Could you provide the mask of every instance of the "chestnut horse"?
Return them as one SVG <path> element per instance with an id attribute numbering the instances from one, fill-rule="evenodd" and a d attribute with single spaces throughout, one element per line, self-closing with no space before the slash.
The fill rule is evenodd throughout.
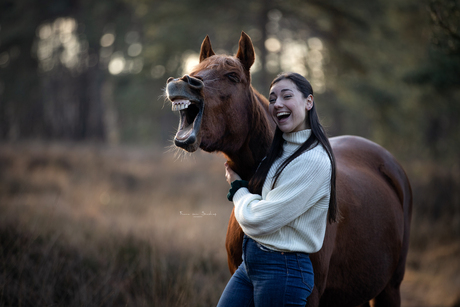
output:
<path id="1" fill-rule="evenodd" d="M 319 252 L 310 255 L 315 272 L 315 286 L 306 306 L 369 306 L 369 302 L 373 302 L 374 306 L 400 306 L 400 285 L 403 279 L 408 249 L 412 202 L 411 187 L 405 172 L 392 155 L 380 146 L 363 138 L 352 136 L 341 136 L 330 139 L 337 163 L 337 197 L 341 218 L 338 223 L 328 224 L 323 246 Z M 190 74 L 177 79 L 168 78 L 166 92 L 174 111 L 180 111 L 180 123 L 175 139 L 175 145 L 191 153 L 200 148 L 209 152 L 223 152 L 230 166 L 246 181 L 252 176 L 261 160 L 266 154 L 272 139 L 274 124 L 268 116 L 268 101 L 251 87 L 249 70 L 255 59 L 254 49 L 250 39 L 243 31 L 236 56 L 215 55 L 208 36 L 202 43 L 199 63 Z M 232 212 L 228 227 L 226 242 L 229 267 L 232 275 L 242 261 L 242 232 Z"/>

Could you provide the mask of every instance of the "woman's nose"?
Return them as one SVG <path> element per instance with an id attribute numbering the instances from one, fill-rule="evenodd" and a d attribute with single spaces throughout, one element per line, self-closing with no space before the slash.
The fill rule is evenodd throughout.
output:
<path id="1" fill-rule="evenodd" d="M 277 98 L 274 104 L 275 109 L 276 108 L 280 108 L 284 106 L 283 105 L 281 99 Z"/>

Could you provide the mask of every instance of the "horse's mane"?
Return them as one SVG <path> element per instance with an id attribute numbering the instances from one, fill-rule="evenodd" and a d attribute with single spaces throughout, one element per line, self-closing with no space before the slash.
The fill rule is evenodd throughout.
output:
<path id="1" fill-rule="evenodd" d="M 255 167 L 257 168 L 258 164 L 260 163 L 260 159 L 264 157 L 267 152 L 272 141 L 273 134 L 274 128 L 274 122 L 270 118 L 268 112 L 268 100 L 261 94 L 257 90 L 250 86 L 250 90 L 252 95 L 253 100 L 252 107 L 252 119 L 253 123 L 252 125 L 253 129 L 252 133 L 254 137 L 258 139 L 258 145 L 251 149 L 254 153 L 256 157 L 260 157 L 254 161 L 256 163 Z"/>

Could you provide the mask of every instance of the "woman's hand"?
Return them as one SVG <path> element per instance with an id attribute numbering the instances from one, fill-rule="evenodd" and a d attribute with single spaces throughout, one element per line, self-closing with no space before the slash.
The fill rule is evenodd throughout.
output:
<path id="1" fill-rule="evenodd" d="M 225 173 L 226 179 L 226 180 L 230 185 L 233 181 L 237 180 L 241 180 L 241 177 L 230 168 L 227 162 L 225 162 L 226 174 Z"/>

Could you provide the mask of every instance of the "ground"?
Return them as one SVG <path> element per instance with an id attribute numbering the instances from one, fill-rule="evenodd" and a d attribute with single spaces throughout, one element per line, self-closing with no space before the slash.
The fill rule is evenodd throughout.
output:
<path id="1" fill-rule="evenodd" d="M 70 306 L 147 306 L 151 305 L 178 306 L 214 306 L 229 277 L 224 244 L 226 227 L 232 206 L 226 199 L 228 187 L 224 175 L 224 158 L 218 155 L 199 152 L 193 155 L 178 156 L 162 147 L 115 147 L 93 144 L 84 145 L 29 142 L 14 144 L 0 144 L 0 306 L 15 305 L 31 306 L 38 302 Z M 425 244 L 411 242 L 405 278 L 402 285 L 402 307 L 451 307 L 460 305 L 460 241 L 441 242 L 423 238 L 416 232 L 413 237 Z"/>

